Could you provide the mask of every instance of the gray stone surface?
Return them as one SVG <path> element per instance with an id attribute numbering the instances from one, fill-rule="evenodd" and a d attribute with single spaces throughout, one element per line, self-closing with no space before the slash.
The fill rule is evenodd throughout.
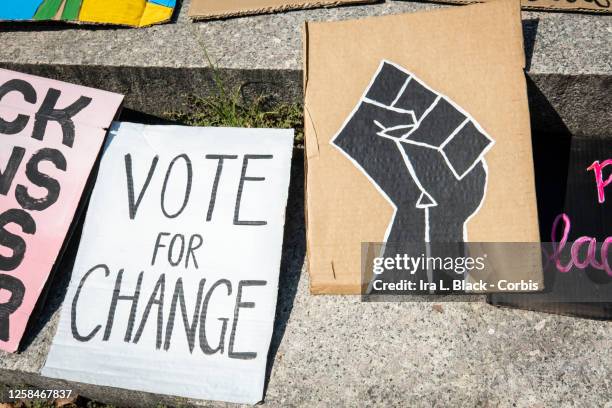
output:
<path id="1" fill-rule="evenodd" d="M 303 21 L 331 21 L 426 10 L 442 7 L 436 4 L 405 1 L 390 1 L 379 4 L 310 10 L 197 23 L 192 24 L 187 16 L 189 0 L 184 0 L 174 23 L 137 30 L 121 28 L 115 29 L 105 27 L 92 30 L 77 26 L 67 30 L 65 26 L 40 26 L 22 25 L 1 35 L 2 47 L 0 57 L 3 61 L 27 64 L 81 65 L 192 68 L 197 68 L 208 65 L 204 49 L 221 67 L 235 69 L 301 70 L 301 43 L 300 32 Z M 537 73 L 577 74 L 610 74 L 612 70 L 610 56 L 600 52 L 610 45 L 612 30 L 612 17 L 597 15 L 538 12 L 522 12 L 525 20 L 539 20 L 530 71 Z"/>
<path id="2" fill-rule="evenodd" d="M 481 302 L 469 303 L 450 302 L 435 306 L 431 303 L 362 303 L 357 296 L 311 296 L 308 290 L 308 275 L 303 269 L 305 245 L 303 207 L 303 154 L 297 149 L 293 165 L 277 312 L 269 363 L 269 379 L 264 405 L 273 407 L 310 406 L 388 406 L 571 407 L 612 407 L 612 347 L 612 323 L 494 307 Z M 70 383 L 40 377 L 38 373 L 44 362 L 58 320 L 64 289 L 69 279 L 71 267 L 69 262 L 60 268 L 44 312 L 30 331 L 25 350 L 19 355 L 0 354 L 0 383 L 72 389 L 84 396 L 119 406 L 154 407 L 160 404 L 222 406 L 226 404 L 184 400 L 118 389 Z"/>
<path id="3" fill-rule="evenodd" d="M 301 11 L 207 22 L 191 23 L 186 15 L 190 0 L 184 0 L 173 23 L 139 30 L 120 28 L 71 26 L 51 24 L 0 26 L 0 66 L 98 87 L 127 94 L 125 107 L 154 115 L 160 115 L 172 111 L 189 111 L 188 96 L 209 94 L 213 87 L 206 52 L 226 76 L 229 87 L 248 83 L 247 90 L 272 94 L 286 101 L 298 101 L 302 98 L 300 29 L 304 21 L 337 20 L 432 9 L 442 6 L 429 3 L 390 0 L 379 4 Z M 551 123 L 542 111 L 554 110 L 572 133 L 587 136 L 604 136 L 611 133 L 612 115 L 607 107 L 611 105 L 612 43 L 612 16 L 541 12 L 523 12 L 526 52 L 529 62 L 527 71 L 531 81 L 530 94 L 541 93 L 545 99 L 531 99 L 531 108 L 535 126 L 557 132 L 565 130 L 560 123 Z"/>

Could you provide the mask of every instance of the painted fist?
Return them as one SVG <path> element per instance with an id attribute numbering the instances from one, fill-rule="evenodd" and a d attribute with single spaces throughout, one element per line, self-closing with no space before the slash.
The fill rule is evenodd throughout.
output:
<path id="1" fill-rule="evenodd" d="M 462 242 L 467 240 L 466 222 L 479 208 L 484 198 L 487 180 L 487 167 L 483 156 L 495 143 L 473 118 L 448 98 L 434 91 L 409 72 L 391 62 L 383 61 L 357 105 L 331 143 L 342 151 L 376 186 L 396 210 L 384 242 L 398 244 L 412 244 L 431 242 Z"/>

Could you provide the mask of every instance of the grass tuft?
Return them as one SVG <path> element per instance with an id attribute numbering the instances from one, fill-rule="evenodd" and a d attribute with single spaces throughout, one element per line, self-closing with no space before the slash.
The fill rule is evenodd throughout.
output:
<path id="1" fill-rule="evenodd" d="M 295 142 L 296 146 L 302 146 L 304 138 L 303 125 L 303 115 L 301 106 L 297 104 L 274 103 L 271 97 L 261 96 L 248 100 L 234 93 L 223 95 L 218 92 L 214 95 L 205 97 L 192 96 L 188 97 L 189 112 L 169 112 L 164 115 L 167 119 L 194 126 L 229 127 L 258 128 L 295 128 Z"/>
<path id="2" fill-rule="evenodd" d="M 210 67 L 214 84 L 214 93 L 205 97 L 195 96 L 188 97 L 188 112 L 169 112 L 164 114 L 165 118 L 171 120 L 194 126 L 229 127 L 262 128 L 295 128 L 295 146 L 303 146 L 304 135 L 303 126 L 303 110 L 301 105 L 297 103 L 291 104 L 277 102 L 271 95 L 259 95 L 252 97 L 245 97 L 243 90 L 245 84 L 232 88 L 228 86 L 222 73 L 212 61 L 204 47 L 204 53 Z"/>

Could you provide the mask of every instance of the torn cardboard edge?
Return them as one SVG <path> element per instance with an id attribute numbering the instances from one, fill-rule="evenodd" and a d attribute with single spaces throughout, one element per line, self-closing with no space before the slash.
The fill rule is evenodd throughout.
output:
<path id="1" fill-rule="evenodd" d="M 612 9 L 609 0 L 530 0 L 521 0 L 521 8 L 524 10 L 551 11 L 564 12 L 573 12 L 596 13 L 601 14 L 612 13 Z M 488 0 L 425 0 L 434 3 L 459 5 L 476 4 L 486 2 Z"/>
<path id="2" fill-rule="evenodd" d="M 307 180 L 308 169 L 307 167 L 308 159 L 310 159 L 318 156 L 319 152 L 319 144 L 316 129 L 312 118 L 306 104 L 306 98 L 308 86 L 309 62 L 309 49 L 310 45 L 309 32 L 309 26 L 310 22 L 305 21 L 302 26 L 302 45 L 303 51 L 302 55 L 303 59 L 303 89 L 304 121 L 305 128 L 308 124 L 312 126 L 312 137 L 304 138 L 305 154 L 304 166 L 306 186 L 308 185 Z M 314 138 L 314 144 L 311 149 L 309 145 L 313 142 L 309 142 L 311 138 Z M 307 195 L 305 193 L 305 200 L 306 202 Z M 307 209 L 307 201 L 305 204 Z"/>
<path id="3" fill-rule="evenodd" d="M 276 0 L 260 1 L 255 4 L 239 4 L 244 0 L 234 0 L 235 5 L 225 3 L 222 7 L 216 0 L 193 0 L 189 10 L 189 17 L 194 21 L 201 21 L 266 14 L 279 13 L 296 10 L 303 10 L 319 8 L 330 8 L 345 5 L 370 4 L 382 2 L 381 0 L 327 0 L 312 1 L 306 0 L 300 3 L 290 3 Z M 570 12 L 604 13 L 611 13 L 610 0 L 577 0 L 573 2 L 566 0 L 521 0 L 521 8 L 525 10 L 534 10 Z M 435 3 L 454 5 L 462 5 L 483 3 L 488 0 L 426 0 Z"/>
<path id="4" fill-rule="evenodd" d="M 258 0 L 254 2 L 244 2 L 244 0 L 234 0 L 224 3 L 220 3 L 216 0 L 193 0 L 190 7 L 188 16 L 194 21 L 199 21 L 256 15 L 278 13 L 297 10 L 302 10 L 320 8 L 330 8 L 344 5 L 369 4 L 381 2 L 381 0 L 315 0 L 317 1 L 305 0 L 293 3 L 289 1 L 275 0 Z"/>

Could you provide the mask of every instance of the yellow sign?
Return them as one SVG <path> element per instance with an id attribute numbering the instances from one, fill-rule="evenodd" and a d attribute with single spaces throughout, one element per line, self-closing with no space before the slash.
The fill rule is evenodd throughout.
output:
<path id="1" fill-rule="evenodd" d="M 83 23 L 112 24 L 136 27 L 150 26 L 170 20 L 174 10 L 176 0 L 8 0 L 0 3 L 0 20 L 18 21 L 23 20 L 54 20 L 71 21 Z"/>

